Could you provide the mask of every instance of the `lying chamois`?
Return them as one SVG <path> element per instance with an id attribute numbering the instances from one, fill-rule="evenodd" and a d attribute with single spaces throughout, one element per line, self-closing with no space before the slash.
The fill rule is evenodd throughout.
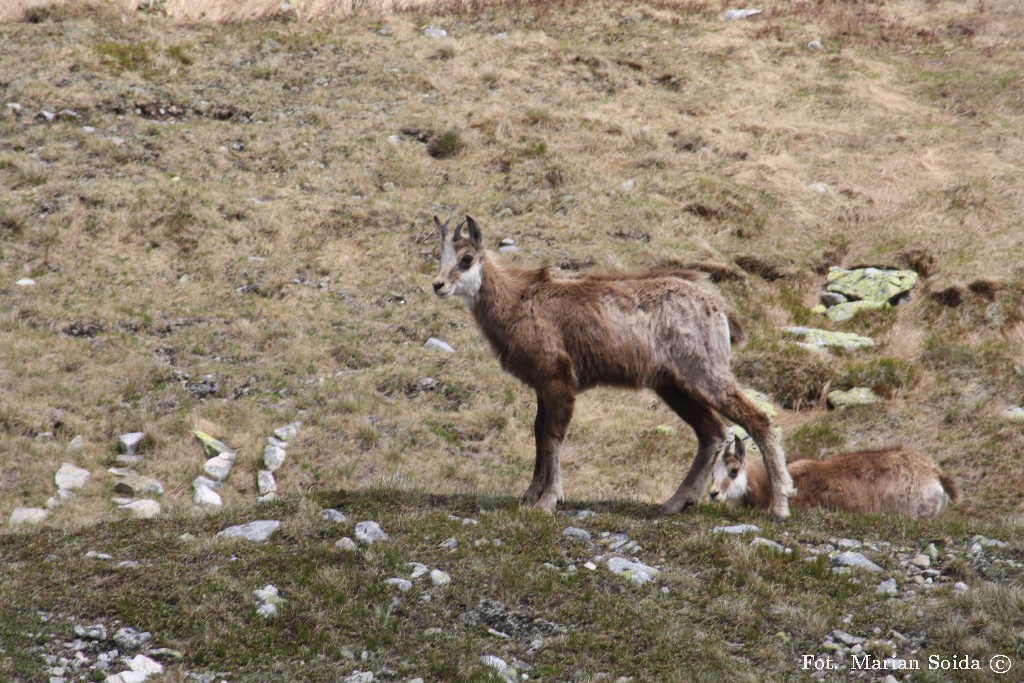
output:
<path id="1" fill-rule="evenodd" d="M 589 275 L 560 279 L 548 269 L 519 269 L 506 264 L 484 248 L 480 228 L 468 215 L 451 236 L 435 215 L 442 242 L 440 270 L 432 286 L 439 297 L 459 296 L 465 301 L 504 369 L 534 389 L 539 403 L 535 422 L 536 456 L 533 479 L 522 499 L 551 513 L 563 497 L 559 454 L 573 411 L 576 394 L 597 385 L 652 389 L 697 433 L 698 449 L 693 464 L 678 490 L 662 507 L 668 514 L 701 501 L 714 460 L 727 432 L 720 415 L 744 427 L 765 455 L 772 487 L 770 513 L 778 520 L 789 516 L 787 499 L 792 487 L 783 452 L 767 415 L 742 393 L 733 376 L 730 363 L 731 344 L 743 334 L 719 294 L 696 273 L 685 271 L 653 271 L 615 275 Z M 462 236 L 462 226 L 468 226 L 468 236 Z"/>
<path id="2" fill-rule="evenodd" d="M 952 501 L 957 501 L 959 496 L 953 480 L 942 474 L 938 466 L 923 454 L 902 447 L 837 455 L 827 460 L 801 460 L 790 463 L 787 468 L 797 489 L 790 499 L 796 507 L 814 507 L 858 513 L 894 513 L 917 519 L 936 516 Z M 765 466 L 759 458 L 746 459 L 742 439 L 734 439 L 732 447 L 726 447 L 715 463 L 710 494 L 712 500 L 724 500 L 767 509 L 770 502 L 769 484 Z"/>

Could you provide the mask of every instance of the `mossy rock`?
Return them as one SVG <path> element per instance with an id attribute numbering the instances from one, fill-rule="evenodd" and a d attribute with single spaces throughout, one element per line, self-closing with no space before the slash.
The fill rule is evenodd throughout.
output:
<path id="1" fill-rule="evenodd" d="M 838 304 L 826 310 L 822 311 L 827 318 L 833 321 L 839 322 L 851 319 L 860 312 L 866 310 L 882 310 L 892 308 L 888 302 L 882 302 L 871 300 L 857 300 Z"/>
<path id="2" fill-rule="evenodd" d="M 796 343 L 801 347 L 814 350 L 833 348 L 848 350 L 852 350 L 864 348 L 872 348 L 876 345 L 871 338 L 852 333 L 838 332 L 800 326 L 798 327 L 789 327 L 785 329 L 788 334 L 796 338 Z"/>
<path id="3" fill-rule="evenodd" d="M 847 391 L 837 390 L 830 392 L 827 397 L 828 402 L 834 409 L 841 409 L 873 404 L 882 402 L 884 400 L 870 388 L 866 387 L 856 387 Z"/>
<path id="4" fill-rule="evenodd" d="M 875 302 L 879 304 L 895 303 L 915 286 L 919 276 L 913 270 L 887 270 L 875 268 L 866 268 L 847 270 L 832 266 L 827 275 L 827 291 L 841 294 L 852 300 Z"/>

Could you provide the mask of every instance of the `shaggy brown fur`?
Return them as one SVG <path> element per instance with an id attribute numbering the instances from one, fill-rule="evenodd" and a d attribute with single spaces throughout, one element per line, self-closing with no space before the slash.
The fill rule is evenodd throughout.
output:
<path id="1" fill-rule="evenodd" d="M 653 389 L 698 434 L 698 451 L 688 475 L 663 509 L 672 513 L 699 501 L 726 430 L 719 414 L 745 427 L 765 454 L 772 486 L 772 514 L 780 520 L 788 516 L 787 498 L 791 487 L 782 452 L 768 416 L 743 394 L 733 377 L 730 364 L 731 342 L 743 334 L 718 292 L 697 273 L 661 270 L 615 275 L 585 275 L 559 279 L 548 269 L 520 269 L 511 267 L 484 249 L 479 226 L 467 215 L 468 237 L 461 237 L 461 224 L 450 237 L 446 227 L 435 218 L 442 240 L 441 268 L 433 287 L 439 296 L 457 295 L 464 299 L 504 369 L 537 391 L 538 411 L 535 426 L 537 453 L 533 480 L 523 499 L 550 511 L 562 497 L 559 455 L 578 392 L 600 385 Z"/>
<path id="2" fill-rule="evenodd" d="M 941 513 L 948 503 L 959 499 L 959 494 L 952 479 L 942 474 L 938 466 L 922 453 L 900 447 L 843 454 L 827 460 L 800 460 L 787 465 L 796 489 L 789 502 L 798 507 L 814 507 L 858 513 L 893 513 L 915 518 L 933 517 Z M 770 501 L 767 473 L 761 459 L 746 459 L 742 440 L 736 439 L 733 447 L 717 459 L 710 493 L 712 500 L 722 499 L 736 501 L 748 506 L 767 508 Z"/>

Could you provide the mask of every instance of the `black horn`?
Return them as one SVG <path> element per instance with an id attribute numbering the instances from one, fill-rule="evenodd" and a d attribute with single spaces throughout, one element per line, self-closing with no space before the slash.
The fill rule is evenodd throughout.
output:
<path id="1" fill-rule="evenodd" d="M 434 221 L 443 240 L 447 235 L 447 226 L 451 219 L 448 219 L 443 225 L 435 214 L 434 217 Z"/>
<path id="2" fill-rule="evenodd" d="M 465 219 L 457 225 L 453 238 L 453 242 L 458 242 L 461 237 L 461 230 L 466 223 Z"/>

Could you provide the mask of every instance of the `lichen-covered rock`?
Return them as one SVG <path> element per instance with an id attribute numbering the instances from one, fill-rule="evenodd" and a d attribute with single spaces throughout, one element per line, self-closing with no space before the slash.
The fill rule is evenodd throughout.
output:
<path id="1" fill-rule="evenodd" d="M 852 350 L 864 348 L 873 348 L 875 344 L 871 338 L 844 332 L 836 332 L 814 328 L 799 326 L 784 328 L 786 332 L 797 340 L 796 343 L 801 347 L 813 350 L 833 349 Z"/>
<path id="2" fill-rule="evenodd" d="M 825 310 L 824 314 L 828 319 L 838 322 L 845 321 L 851 319 L 859 313 L 863 311 L 876 310 L 883 310 L 891 308 L 890 303 L 867 300 L 858 300 L 838 304 Z"/>
<path id="3" fill-rule="evenodd" d="M 234 454 L 234 450 L 229 447 L 225 444 L 206 433 L 201 431 L 196 430 L 192 433 L 202 444 L 207 458 L 213 458 L 223 453 L 230 453 Z"/>
<path id="4" fill-rule="evenodd" d="M 917 273 L 911 270 L 889 270 L 874 268 L 866 268 L 847 270 L 833 266 L 828 270 L 826 291 L 842 294 L 851 300 L 859 300 L 895 304 L 899 299 L 913 288 L 919 277 Z"/>
<path id="5" fill-rule="evenodd" d="M 872 404 L 881 402 L 884 400 L 871 389 L 867 387 L 856 387 L 847 391 L 837 390 L 828 393 L 828 402 L 833 408 L 840 409 Z"/>

